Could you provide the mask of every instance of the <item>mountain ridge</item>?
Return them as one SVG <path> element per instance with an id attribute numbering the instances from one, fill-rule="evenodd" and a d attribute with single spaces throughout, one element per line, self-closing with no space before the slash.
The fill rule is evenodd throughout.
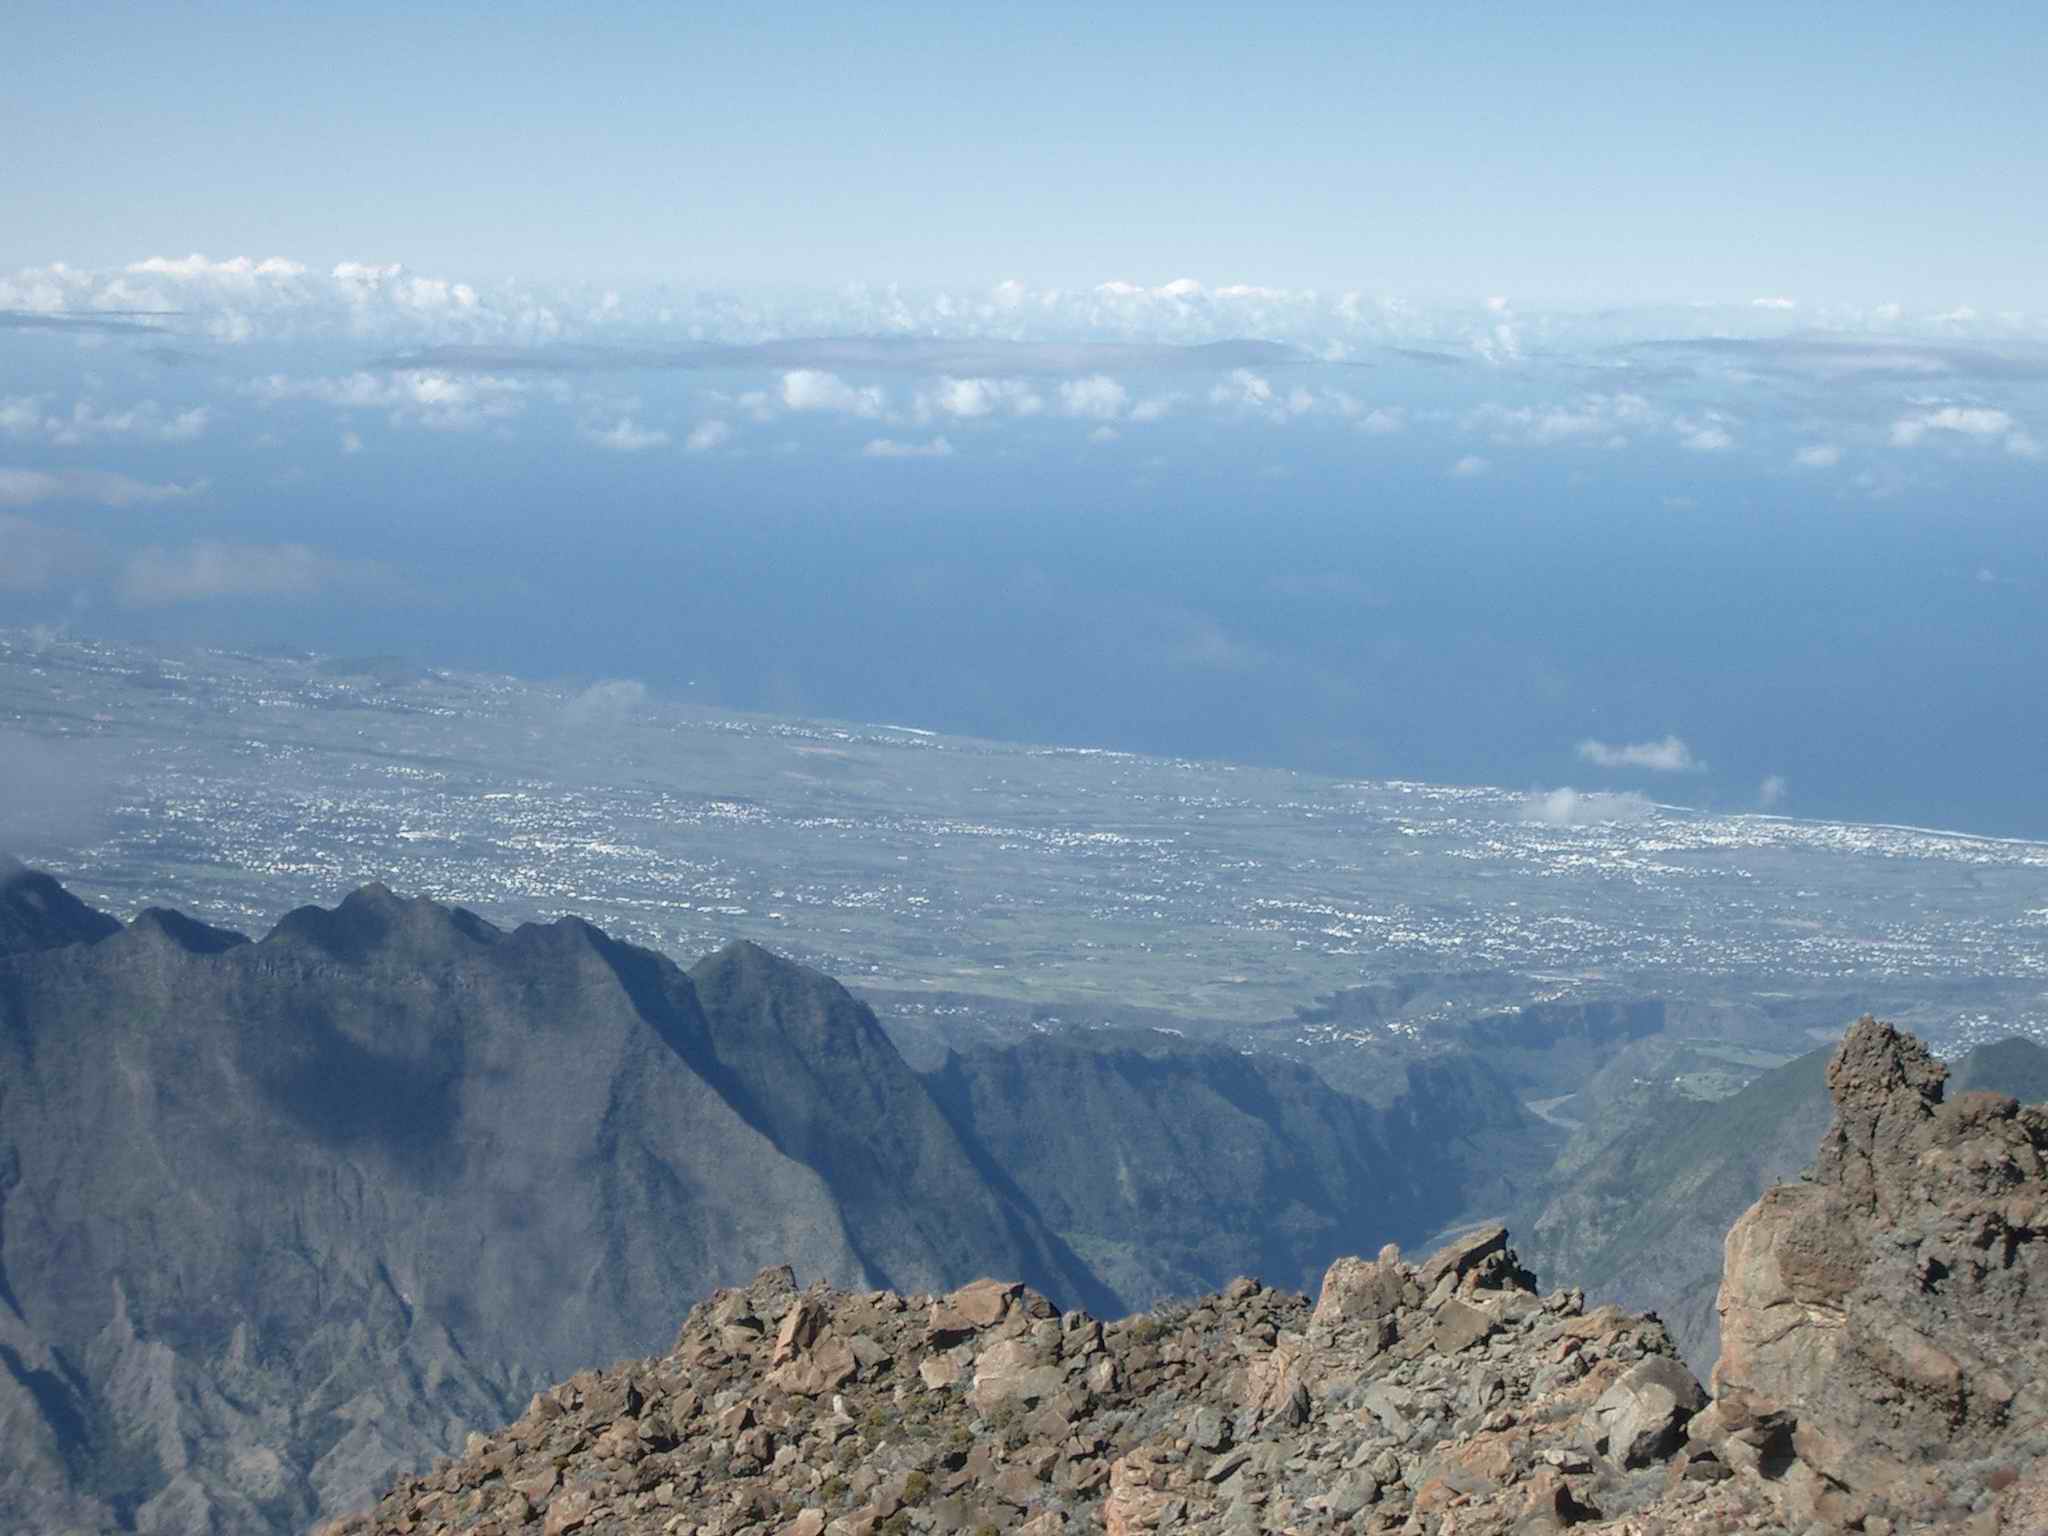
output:
<path id="1" fill-rule="evenodd" d="M 1060 1168 L 1006 1167 L 1001 1139 L 956 1119 L 859 1001 L 833 980 L 740 942 L 685 969 L 574 918 L 502 929 L 469 912 L 366 884 L 331 907 L 297 907 L 255 940 L 158 908 L 120 925 L 42 875 L 0 888 L 0 914 L 18 908 L 0 976 L 0 1522 L 53 1530 L 286 1530 L 360 1500 L 373 1484 L 511 1413 L 529 1392 L 586 1361 L 644 1354 L 704 1292 L 785 1261 L 841 1285 L 939 1289 L 997 1270 L 1046 1293 L 1111 1312 L 1221 1275 L 1141 1267 L 1124 1297 L 1047 1217 Z M 1349 1240 L 1334 1196 L 1287 1248 L 1302 1273 Z M 1361 1120 L 1354 1149 L 1393 1186 L 1423 1154 Z M 1110 1076 L 1092 1114 L 1103 1135 L 1141 1102 L 1133 1084 Z M 1269 1240 L 1254 1212 L 1215 1245 L 1212 1269 Z M 1238 1121 L 1269 1152 L 1290 1134 L 1271 1110 Z M 1333 1122 L 1366 1113 L 1302 1080 L 1299 1088 Z M 1117 1219 L 1111 1206 L 1083 1203 L 1091 1229 Z"/>

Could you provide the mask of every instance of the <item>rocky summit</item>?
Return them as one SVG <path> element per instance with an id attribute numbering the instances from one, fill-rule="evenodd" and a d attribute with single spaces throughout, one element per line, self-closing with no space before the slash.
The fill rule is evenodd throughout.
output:
<path id="1" fill-rule="evenodd" d="M 1638 1533 L 1967 1531 L 1999 1536 L 2048 1531 L 2042 1220 L 2048 1213 L 2048 1114 L 1987 1093 L 1943 1103 L 1943 1070 L 1913 1038 L 1868 1019 L 1853 1028 L 1828 1069 L 1837 1114 L 1809 1180 L 1772 1190 L 1731 1231 L 1721 1305 L 1725 1343 L 1711 1401 L 1655 1317 L 1587 1303 L 1579 1291 L 1540 1294 L 1498 1226 L 1466 1235 L 1418 1265 L 1391 1248 L 1331 1265 L 1314 1300 L 1242 1279 L 1198 1301 L 1106 1323 L 992 1279 L 938 1295 L 808 1287 L 779 1267 L 697 1305 L 668 1355 L 584 1373 L 535 1396 L 518 1421 L 390 1490 L 373 1510 L 330 1525 L 329 1536 L 422 1536 L 443 1532 L 607 1536 L 872 1536 L 877 1533 L 1417 1532 L 1440 1536 L 1591 1530 Z"/>
<path id="2" fill-rule="evenodd" d="M 1729 1233 L 1720 1299 L 1724 1347 L 1714 1373 L 1717 1402 L 1695 1431 L 1738 1464 L 1763 1472 L 1788 1520 L 1873 1529 L 1886 1523 L 1959 1529 L 1993 1493 L 2010 1530 L 2048 1532 L 2048 1112 L 1990 1092 L 1944 1099 L 1946 1069 L 1912 1038 L 1867 1018 L 1852 1030 L 1827 1067 L 1836 1113 L 1809 1181 L 1773 1188 Z"/>

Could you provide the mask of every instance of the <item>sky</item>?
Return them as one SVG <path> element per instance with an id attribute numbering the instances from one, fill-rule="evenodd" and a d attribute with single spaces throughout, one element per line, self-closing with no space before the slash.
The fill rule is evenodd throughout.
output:
<path id="1" fill-rule="evenodd" d="M 1764 291 L 1820 301 L 2021 308 L 2033 299 L 2048 220 L 2035 186 L 2048 116 L 2038 79 L 2048 16 L 2038 5 L 1991 3 L 1942 13 L 1894 3 L 1501 5 L 749 6 L 102 4 L 20 0 L 9 9 L 9 84 L 0 100 L 2 263 L 114 265 L 154 253 L 284 253 L 310 264 L 386 260 L 476 278 L 786 284 L 1168 281 L 1393 287 L 1403 293 L 1590 304 L 1746 299 Z"/>
<path id="2" fill-rule="evenodd" d="M 1658 801 L 2048 836 L 2048 725 L 2036 700 L 2048 651 L 2048 303 L 2039 266 L 2042 12 L 1983 7 L 1934 27 L 1899 7 L 1569 7 L 1508 21 L 1479 8 L 1038 9 L 997 19 L 939 7 L 689 16 L 614 6 L 571 18 L 524 6 L 292 15 L 236 5 L 109 9 L 28 5 L 9 13 L 29 69 L 0 98 L 0 257 L 0 624 L 177 645 L 284 645 L 590 681 L 614 678 L 713 704 L 1363 774 L 1526 787 L 1568 808 Z"/>

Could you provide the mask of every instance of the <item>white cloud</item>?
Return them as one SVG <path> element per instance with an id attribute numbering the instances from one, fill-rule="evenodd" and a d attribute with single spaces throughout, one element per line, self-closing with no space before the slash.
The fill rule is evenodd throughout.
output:
<path id="1" fill-rule="evenodd" d="M 1655 808 L 1647 798 L 1637 792 L 1580 792 L 1568 786 L 1551 791 L 1532 793 L 1521 802 L 1519 815 L 1523 821 L 1558 827 L 1569 827 L 1638 821 L 1650 815 Z"/>
<path id="2" fill-rule="evenodd" d="M 169 412 L 152 399 L 124 409 L 108 411 L 87 400 L 76 401 L 69 411 L 54 411 L 46 407 L 41 396 L 17 396 L 0 399 L 0 433 L 19 439 L 41 438 L 60 446 L 75 446 L 99 438 L 124 436 L 164 442 L 186 442 L 202 436 L 210 420 L 210 410 L 204 406 Z"/>
<path id="3" fill-rule="evenodd" d="M 443 369 L 399 369 L 381 373 L 362 371 L 336 378 L 296 378 L 276 373 L 254 380 L 247 389 L 266 404 L 308 399 L 346 410 L 385 410 L 394 422 L 437 430 L 470 430 L 520 413 L 529 387 L 519 379 L 482 373 L 458 375 Z"/>
<path id="4" fill-rule="evenodd" d="M 364 442 L 360 435 L 353 431 L 344 431 L 341 435 L 341 450 L 343 454 L 352 455 L 361 453 L 364 448 Z"/>
<path id="5" fill-rule="evenodd" d="M 2029 433 L 2022 430 L 2016 430 L 2007 435 L 2005 446 L 2008 452 L 2019 457 L 2034 459 L 2041 457 L 2043 452 L 2041 443 Z"/>
<path id="6" fill-rule="evenodd" d="M 1777 296 L 1755 298 L 1751 302 L 1751 307 L 1759 310 L 1790 311 L 1798 307 L 1797 301 L 1788 297 Z"/>
<path id="7" fill-rule="evenodd" d="M 1689 451 L 1705 453 L 1724 451 L 1733 445 L 1734 438 L 1719 422 L 1711 419 L 1697 422 L 1682 419 L 1676 424 L 1681 445 Z"/>
<path id="8" fill-rule="evenodd" d="M 1088 377 L 1064 381 L 1057 388 L 1060 409 L 1065 415 L 1102 421 L 1115 420 L 1123 414 L 1129 403 L 1128 392 L 1122 384 L 1107 375 L 1097 374 Z"/>
<path id="9" fill-rule="evenodd" d="M 1896 446 L 1910 446 L 1918 443 L 1930 432 L 1946 432 L 1981 440 L 2002 437 L 2014 430 L 2014 419 L 2004 410 L 1981 407 L 1946 406 L 1937 409 L 1899 418 L 1891 425 L 1890 440 Z"/>
<path id="10" fill-rule="evenodd" d="M 1614 745 L 1591 739 L 1581 741 L 1576 748 L 1578 756 L 1586 761 L 1605 768 L 1632 768 L 1660 772 L 1704 772 L 1706 765 L 1696 759 L 1685 742 L 1674 734 L 1659 740 L 1619 745 Z"/>
<path id="11" fill-rule="evenodd" d="M 1468 427 L 1489 432 L 1496 441 L 1543 446 L 1596 437 L 1607 439 L 1625 431 L 1660 425 L 1663 417 L 1646 398 L 1633 392 L 1585 395 L 1571 402 L 1544 406 L 1505 407 L 1494 403 L 1482 406 L 1466 418 Z"/>
<path id="12" fill-rule="evenodd" d="M 720 419 L 712 418 L 699 422 L 687 435 L 684 442 L 685 451 L 694 454 L 708 453 L 723 445 L 731 438 L 732 429 L 728 423 Z"/>
<path id="13" fill-rule="evenodd" d="M 1216 384 L 1210 391 L 1210 401 L 1216 405 L 1258 408 L 1269 406 L 1274 402 L 1274 391 L 1269 379 L 1249 369 L 1240 368 L 1232 371 L 1227 381 Z"/>
<path id="14" fill-rule="evenodd" d="M 1841 449 L 1832 443 L 1817 443 L 1801 448 L 1795 453 L 1793 461 L 1797 466 L 1805 468 L 1822 469 L 1835 467 L 1841 460 Z"/>
<path id="15" fill-rule="evenodd" d="M 978 418 L 992 414 L 996 406 L 996 398 L 989 381 L 978 379 L 947 379 L 942 380 L 933 402 L 936 409 L 946 414 L 963 418 Z"/>
<path id="16" fill-rule="evenodd" d="M 1357 421 L 1357 428 L 1360 432 L 1374 436 L 1392 435 L 1404 431 L 1407 424 L 1406 412 L 1400 407 L 1376 407 L 1365 412 Z"/>
<path id="17" fill-rule="evenodd" d="M 1511 321 L 1503 320 L 1471 338 L 1470 344 L 1473 351 L 1483 360 L 1494 365 L 1505 365 L 1519 362 L 1522 356 L 1518 325 Z M 1505 313 L 1505 300 L 1488 300 L 1488 309 L 1496 313 Z"/>
<path id="18" fill-rule="evenodd" d="M 279 257 L 272 257 L 259 262 L 243 256 L 214 262 L 198 252 L 182 258 L 153 257 L 129 264 L 125 270 L 130 273 L 162 276 L 184 281 L 205 279 L 246 282 L 259 278 L 297 278 L 305 275 L 306 269 L 302 264 Z"/>
<path id="19" fill-rule="evenodd" d="M 1128 419 L 1134 424 L 1148 424 L 1164 419 L 1171 411 L 1176 396 L 1147 398 L 1132 407 Z"/>
<path id="20" fill-rule="evenodd" d="M 937 389 L 919 398 L 923 410 L 963 419 L 983 418 L 1004 410 L 1024 417 L 1043 412 L 1045 401 L 1035 390 L 1021 379 L 959 378 L 948 376 L 940 380 Z"/>
<path id="21" fill-rule="evenodd" d="M 1781 775 L 1773 774 L 1766 777 L 1759 786 L 1758 797 L 1759 804 L 1766 809 L 1774 808 L 1785 799 L 1789 791 L 1787 780 Z"/>
<path id="22" fill-rule="evenodd" d="M 880 459 L 940 458 L 952 456 L 955 450 L 944 436 L 936 436 L 924 443 L 908 443 L 886 438 L 871 439 L 861 452 L 864 457 Z"/>
<path id="23" fill-rule="evenodd" d="M 1352 419 L 1366 411 L 1362 403 L 1341 389 L 1325 389 L 1318 393 L 1299 383 L 1283 390 L 1268 377 L 1249 368 L 1237 368 L 1208 392 L 1210 403 L 1278 423 L 1313 414 L 1328 414 Z"/>
<path id="24" fill-rule="evenodd" d="M 1477 478 L 1487 473 L 1490 467 L 1490 461 L 1482 456 L 1469 454 L 1460 458 L 1450 467 L 1449 474 L 1454 478 Z"/>
<path id="25" fill-rule="evenodd" d="M 116 509 L 192 496 L 204 488 L 204 481 L 187 485 L 146 483 L 115 472 L 84 469 L 53 472 L 0 468 L 0 506 L 25 506 L 48 500 L 85 500 Z"/>
<path id="26" fill-rule="evenodd" d="M 331 275 L 337 282 L 362 286 L 372 286 L 398 276 L 405 271 L 401 263 L 370 264 L 351 261 L 341 261 L 332 268 Z"/>
<path id="27" fill-rule="evenodd" d="M 656 428 L 646 428 L 626 417 L 620 417 L 611 427 L 602 429 L 586 428 L 583 434 L 586 439 L 611 451 L 626 453 L 637 453 L 664 446 L 671 441 L 669 432 Z"/>
<path id="28" fill-rule="evenodd" d="M 370 574 L 367 568 L 348 564 L 299 544 L 258 545 L 202 541 L 182 548 L 148 547 L 129 557 L 122 570 L 118 588 L 124 601 L 135 606 L 154 606 L 227 597 L 271 597 L 309 595 L 334 583 Z"/>
<path id="29" fill-rule="evenodd" d="M 792 411 L 827 411 L 871 418 L 883 415 L 886 397 L 878 386 L 855 388 L 830 371 L 812 369 L 798 369 L 784 373 L 781 385 L 781 400 Z"/>
<path id="30" fill-rule="evenodd" d="M 97 270 L 58 263 L 0 273 L 0 309 L 83 318 L 153 310 L 179 310 L 185 334 L 264 341 L 310 338 L 509 347 L 631 339 L 635 345 L 745 343 L 808 336 L 913 336 L 1073 342 L 1078 339 L 1185 344 L 1257 336 L 1333 360 L 1379 344 L 1510 364 L 1523 359 L 1525 334 L 1542 336 L 1546 356 L 1674 338 L 1668 312 L 1607 308 L 1527 313 L 1504 301 L 1424 303 L 1348 290 L 1293 289 L 1246 280 L 1208 288 L 1188 277 L 1152 286 L 1131 280 L 1065 289 L 1010 282 L 953 289 L 884 283 L 772 295 L 658 285 L 621 289 L 577 277 L 544 286 L 512 276 L 485 281 L 414 272 L 394 261 L 349 260 L 311 271 L 295 260 L 152 256 L 126 267 Z M 2036 342 L 2048 336 L 2042 315 L 1801 304 L 1797 316 L 1816 338 L 1860 338 L 1877 326 L 1898 340 Z M 1782 338 L 1791 314 L 1768 292 L 1763 302 L 1703 306 L 1683 328 L 1689 336 Z M 111 322 L 132 330 L 146 318 Z"/>

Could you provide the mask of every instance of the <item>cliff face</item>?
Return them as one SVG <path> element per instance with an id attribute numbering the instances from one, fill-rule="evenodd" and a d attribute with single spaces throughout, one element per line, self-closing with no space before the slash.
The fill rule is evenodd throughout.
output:
<path id="1" fill-rule="evenodd" d="M 2048 1528 L 2048 1116 L 1988 1092 L 1944 1100 L 1945 1069 L 1914 1039 L 1867 1018 L 1851 1030 L 1827 1069 L 1837 1117 L 1821 1144 L 1812 1181 L 1773 1189 L 1730 1230 L 1720 1298 L 1724 1350 L 1714 1372 L 1717 1404 L 1699 1434 L 1767 1472 L 1789 1514 L 1849 1523 L 1872 1517 L 1961 1522 L 1995 1492 L 2013 1530 Z"/>

